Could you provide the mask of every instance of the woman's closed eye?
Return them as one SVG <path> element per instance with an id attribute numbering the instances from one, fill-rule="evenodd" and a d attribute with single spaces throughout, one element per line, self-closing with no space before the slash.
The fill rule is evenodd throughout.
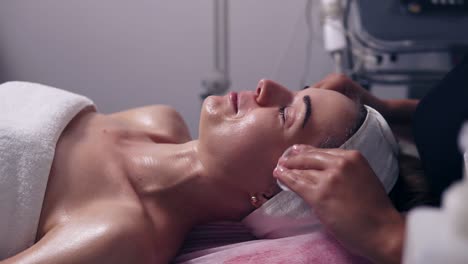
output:
<path id="1" fill-rule="evenodd" d="M 279 108 L 279 113 L 282 119 L 284 125 L 286 122 L 286 115 L 285 113 L 287 106 L 283 106 Z"/>
<path id="2" fill-rule="evenodd" d="M 289 128 L 294 125 L 296 119 L 297 119 L 295 107 L 292 105 L 288 105 L 286 106 L 282 106 L 278 108 L 278 112 L 281 120 L 282 125 L 286 128 Z"/>

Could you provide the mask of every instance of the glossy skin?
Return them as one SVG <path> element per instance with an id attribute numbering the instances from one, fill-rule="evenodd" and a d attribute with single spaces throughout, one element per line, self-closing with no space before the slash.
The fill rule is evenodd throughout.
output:
<path id="1" fill-rule="evenodd" d="M 314 89 L 292 92 L 274 82 L 265 80 L 252 92 L 242 92 L 239 97 L 238 114 L 229 100 L 229 96 L 208 98 L 204 103 L 201 115 L 199 140 L 191 140 L 187 127 L 178 113 L 167 106 L 151 106 L 108 115 L 97 114 L 90 109 L 82 111 L 67 127 L 58 141 L 40 220 L 36 245 L 0 263 L 167 263 L 174 257 L 185 236 L 194 225 L 216 220 L 239 220 L 254 209 L 249 199 L 252 195 L 271 196 L 278 191 L 272 173 L 279 156 L 290 144 L 305 143 L 317 146 L 331 135 L 338 140 L 344 140 L 345 130 L 354 123 L 357 116 L 357 107 L 352 101 L 339 93 Z M 306 126 L 302 129 L 302 119 L 305 106 L 302 98 L 306 95 L 311 97 L 312 114 Z M 282 106 L 288 106 L 285 124 L 277 109 Z"/>

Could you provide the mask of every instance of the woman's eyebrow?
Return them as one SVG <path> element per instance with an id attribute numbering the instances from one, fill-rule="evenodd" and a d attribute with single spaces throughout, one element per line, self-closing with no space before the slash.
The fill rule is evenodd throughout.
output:
<path id="1" fill-rule="evenodd" d="M 303 101 L 305 105 L 305 111 L 304 118 L 302 126 L 303 129 L 305 127 L 310 117 L 311 113 L 311 100 L 309 96 L 307 95 L 303 97 Z"/>

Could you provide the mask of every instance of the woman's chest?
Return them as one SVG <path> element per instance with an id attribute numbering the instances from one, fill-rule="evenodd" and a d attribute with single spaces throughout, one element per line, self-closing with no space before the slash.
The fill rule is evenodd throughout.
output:
<path id="1" fill-rule="evenodd" d="M 122 201 L 130 204 L 138 199 L 134 196 L 130 185 L 127 181 L 119 162 L 119 157 L 109 141 L 98 134 L 87 134 L 79 133 L 75 135 L 67 135 L 60 139 L 57 144 L 48 182 L 43 204 L 39 226 L 38 235 L 43 234 L 59 223 L 70 220 L 74 214 L 82 214 L 82 209 L 94 204 L 107 201 L 111 201 L 117 205 Z"/>

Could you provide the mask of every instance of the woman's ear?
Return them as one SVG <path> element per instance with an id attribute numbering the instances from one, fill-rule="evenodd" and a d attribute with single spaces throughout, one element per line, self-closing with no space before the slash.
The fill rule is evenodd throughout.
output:
<path id="1" fill-rule="evenodd" d="M 270 188 L 261 194 L 261 195 L 264 199 L 268 200 L 270 199 L 281 191 L 281 189 L 276 183 L 272 185 L 271 184 Z"/>
<path id="2" fill-rule="evenodd" d="M 258 208 L 260 207 L 270 199 L 281 191 L 281 189 L 276 183 L 272 185 L 265 191 L 260 193 L 257 193 L 250 195 L 250 201 L 252 205 L 256 208 Z"/>

